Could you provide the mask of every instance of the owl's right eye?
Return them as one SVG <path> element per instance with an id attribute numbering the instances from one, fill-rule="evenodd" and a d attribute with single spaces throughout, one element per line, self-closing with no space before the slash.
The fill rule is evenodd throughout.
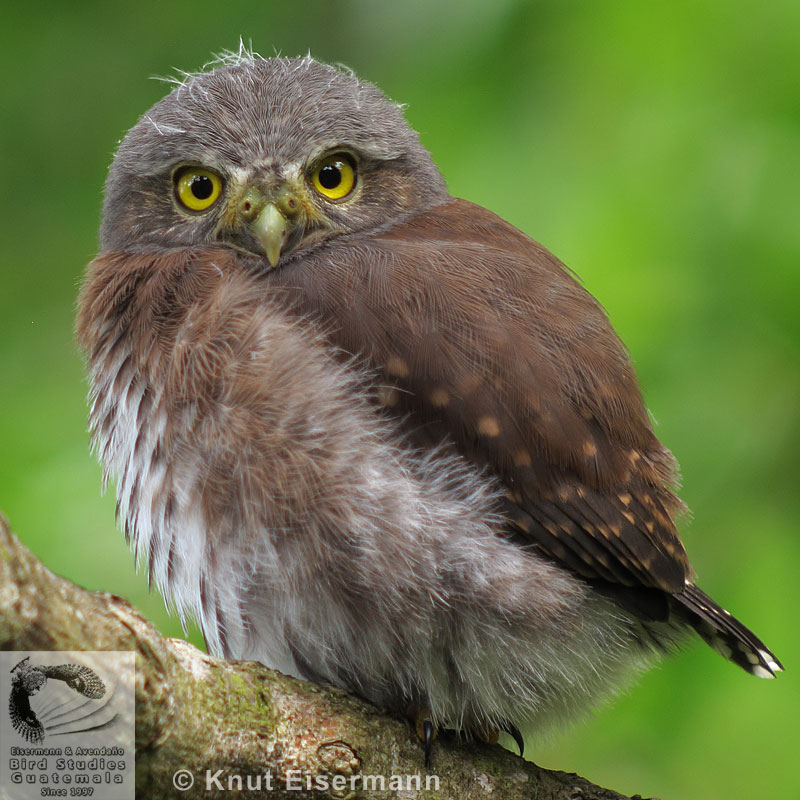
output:
<path id="1" fill-rule="evenodd" d="M 199 167 L 186 167 L 177 171 L 174 178 L 176 196 L 179 202 L 187 209 L 194 212 L 202 212 L 208 210 L 217 200 L 222 192 L 223 184 L 222 179 L 215 172 Z"/>

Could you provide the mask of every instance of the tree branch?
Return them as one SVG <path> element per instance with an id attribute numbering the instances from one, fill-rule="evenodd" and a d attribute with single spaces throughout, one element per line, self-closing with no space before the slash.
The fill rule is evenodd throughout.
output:
<path id="1" fill-rule="evenodd" d="M 466 744 L 446 735 L 435 743 L 433 770 L 425 772 L 422 752 L 407 723 L 339 690 L 294 679 L 255 663 L 229 662 L 210 657 L 182 640 L 165 639 L 123 599 L 110 594 L 89 592 L 52 573 L 19 542 L 0 515 L 0 650 L 133 650 L 136 654 L 136 795 L 149 798 L 230 796 L 228 776 L 271 775 L 271 791 L 244 791 L 235 795 L 294 799 L 305 797 L 471 800 L 490 796 L 507 800 L 625 800 L 624 796 L 594 785 L 575 775 L 545 770 L 497 746 Z M 188 770 L 195 776 L 194 788 L 179 794 L 172 784 L 176 770 Z M 312 787 L 324 784 L 328 791 L 307 791 L 308 779 Z M 399 789 L 391 776 L 407 782 Z M 363 776 L 375 776 L 374 784 Z"/>

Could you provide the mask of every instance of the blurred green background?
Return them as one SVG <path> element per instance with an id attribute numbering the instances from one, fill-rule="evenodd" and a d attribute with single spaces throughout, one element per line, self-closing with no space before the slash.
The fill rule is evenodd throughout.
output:
<path id="1" fill-rule="evenodd" d="M 796 636 L 800 567 L 798 460 L 800 439 L 800 4 L 793 0 L 748 5 L 709 0 L 522 3 L 514 0 L 407 1 L 403 3 L 164 2 L 54 2 L 5 4 L 0 40 L 3 174 L 0 282 L 0 505 L 21 537 L 52 569 L 85 586 L 125 595 L 167 633 L 181 635 L 157 594 L 150 594 L 114 524 L 112 492 L 101 500 L 99 470 L 87 449 L 84 370 L 72 340 L 74 302 L 82 271 L 95 252 L 103 180 L 118 139 L 168 87 L 150 77 L 199 68 L 218 50 L 237 47 L 240 35 L 262 54 L 312 54 L 323 60 L 347 64 L 402 103 L 456 194 L 484 204 L 539 239 L 576 270 L 605 307 L 632 352 L 660 436 L 683 464 L 684 496 L 695 515 L 684 536 L 705 589 L 754 628 L 784 660 L 789 672 L 771 683 L 750 678 L 699 644 L 649 674 L 611 708 L 529 754 L 538 764 L 580 773 L 618 791 L 670 798 L 800 798 L 800 775 L 797 770 L 800 654 Z"/>

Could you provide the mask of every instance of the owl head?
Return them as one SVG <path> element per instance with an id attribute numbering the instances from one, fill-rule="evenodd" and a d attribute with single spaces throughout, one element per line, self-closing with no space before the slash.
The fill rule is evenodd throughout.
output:
<path id="1" fill-rule="evenodd" d="M 379 229 L 448 199 L 444 181 L 426 149 L 404 119 L 400 107 L 388 100 L 376 87 L 342 71 L 309 58 L 235 58 L 212 71 L 190 76 L 143 116 L 122 141 L 107 182 L 101 237 L 102 250 L 152 250 L 212 243 L 229 245 L 265 258 L 272 267 L 338 236 Z"/>

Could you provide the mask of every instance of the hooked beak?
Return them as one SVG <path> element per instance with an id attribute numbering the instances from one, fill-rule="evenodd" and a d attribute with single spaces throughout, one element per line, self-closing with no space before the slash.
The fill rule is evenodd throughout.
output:
<path id="1" fill-rule="evenodd" d="M 238 199 L 229 227 L 222 230 L 222 236 L 259 255 L 263 252 L 271 268 L 275 268 L 283 256 L 298 244 L 297 238 L 303 234 L 301 197 L 284 183 L 265 187 L 249 186 Z"/>
<path id="2" fill-rule="evenodd" d="M 252 234 L 261 244 L 272 268 L 276 267 L 280 259 L 281 253 L 287 239 L 291 226 L 288 220 L 273 203 L 266 203 L 261 211 L 251 225 Z"/>

